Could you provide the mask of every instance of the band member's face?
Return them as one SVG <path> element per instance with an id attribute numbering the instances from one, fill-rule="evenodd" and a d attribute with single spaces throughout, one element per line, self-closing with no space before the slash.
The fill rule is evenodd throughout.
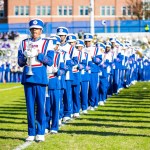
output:
<path id="1" fill-rule="evenodd" d="M 82 51 L 83 47 L 82 46 L 78 46 L 77 49 L 80 51 Z"/>
<path id="2" fill-rule="evenodd" d="M 86 47 L 90 47 L 91 45 L 91 41 L 85 41 L 85 43 Z"/>
<path id="3" fill-rule="evenodd" d="M 75 46 L 76 42 L 69 42 L 70 45 Z"/>
<path id="4" fill-rule="evenodd" d="M 59 35 L 61 40 L 61 44 L 63 41 L 64 43 L 66 39 L 66 35 Z"/>
<path id="5" fill-rule="evenodd" d="M 39 38 L 42 33 L 42 29 L 38 28 L 31 28 L 30 31 L 33 39 L 35 39 Z"/>
<path id="6" fill-rule="evenodd" d="M 112 46 L 113 49 L 115 46 L 115 42 L 111 42 Z"/>
<path id="7" fill-rule="evenodd" d="M 105 51 L 108 52 L 110 51 L 110 47 L 107 46 Z"/>

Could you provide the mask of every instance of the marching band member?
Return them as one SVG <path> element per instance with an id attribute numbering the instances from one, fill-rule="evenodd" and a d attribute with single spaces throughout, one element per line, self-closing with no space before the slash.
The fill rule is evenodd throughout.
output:
<path id="1" fill-rule="evenodd" d="M 108 82 L 108 77 L 107 68 L 109 64 L 109 61 L 108 61 L 106 56 L 105 53 L 106 46 L 102 43 L 96 43 L 96 47 L 100 47 L 99 48 L 101 52 L 100 54 L 95 57 L 99 59 L 100 60 L 96 63 L 98 63 L 99 69 L 99 75 L 98 73 L 99 77 L 99 103 L 97 103 L 101 106 L 103 106 L 107 99 Z"/>
<path id="2" fill-rule="evenodd" d="M 28 128 L 28 136 L 25 141 L 32 141 L 34 140 L 39 141 L 43 141 L 45 140 L 44 136 L 45 130 L 45 94 L 46 86 L 48 83 L 46 70 L 46 66 L 52 66 L 53 64 L 54 51 L 53 50 L 53 43 L 52 43 L 47 39 L 41 38 L 41 36 L 44 24 L 42 20 L 38 19 L 31 19 L 29 23 L 29 27 L 31 34 L 31 38 L 26 39 L 22 41 L 19 47 L 18 52 L 18 63 L 20 67 L 24 67 L 23 71 L 22 82 L 21 82 L 24 86 L 27 110 Z M 35 111 L 35 102 L 37 106 Z M 35 114 L 36 111 L 36 116 Z"/>
<path id="3" fill-rule="evenodd" d="M 80 71 L 80 75 L 81 81 L 80 86 L 81 88 L 79 96 L 80 95 L 81 102 L 81 106 L 80 106 L 82 110 L 82 114 L 87 114 L 88 112 L 87 113 L 88 105 L 88 94 L 89 77 L 88 68 L 89 70 L 88 61 L 88 53 L 84 52 L 84 41 L 80 39 L 78 39 L 77 42 L 76 47 L 79 52 L 79 58 L 78 56 L 79 60 L 78 58 L 79 63 L 78 66 L 78 70 Z"/>
<path id="4" fill-rule="evenodd" d="M 77 60 L 74 60 L 72 59 L 74 55 L 74 46 L 73 46 L 66 42 L 66 37 L 68 33 L 68 29 L 64 27 L 61 27 L 57 28 L 57 35 L 60 36 L 61 40 L 60 49 L 62 51 L 64 51 L 64 58 L 65 62 L 64 63 L 66 70 L 65 83 L 66 81 L 66 87 L 64 91 L 63 98 L 64 110 L 64 114 L 63 121 L 65 122 L 71 119 L 72 107 L 72 90 L 71 88 L 73 79 L 72 66 L 76 64 L 77 64 Z"/>
<path id="5" fill-rule="evenodd" d="M 59 75 L 60 87 L 59 98 L 60 100 L 59 105 L 60 103 L 59 112 L 59 126 L 63 125 L 62 124 L 62 120 L 64 116 L 64 108 L 63 99 L 64 89 L 66 89 L 65 75 L 66 70 L 65 69 L 66 66 L 64 64 L 64 67 L 62 67 L 65 71 L 63 74 L 62 73 L 60 77 Z M 67 64 L 67 57 L 68 57 L 70 56 L 66 54 L 68 53 L 62 50 L 60 50 L 61 38 L 57 35 L 53 36 L 50 36 L 57 39 L 55 50 L 56 51 L 60 53 L 60 57 L 62 58 L 64 63 L 66 62 Z M 61 71 L 63 71 L 62 69 Z"/>
<path id="6" fill-rule="evenodd" d="M 119 73 L 117 72 L 119 72 L 118 67 L 117 69 L 115 62 L 114 64 L 114 59 L 115 61 L 118 54 L 118 48 L 116 46 L 116 39 L 114 38 L 110 38 L 111 45 L 111 49 L 110 51 L 112 55 L 112 61 L 110 66 L 109 79 L 109 83 L 108 96 L 112 96 L 114 91 L 114 93 L 117 93 L 116 86 L 118 83 L 115 82 L 117 82 L 116 79 L 117 78 Z"/>
<path id="7" fill-rule="evenodd" d="M 113 90 L 114 94 L 115 94 L 117 95 L 119 91 L 122 87 L 122 75 L 123 77 L 122 64 L 123 56 L 121 52 L 122 45 L 118 39 L 116 39 L 116 46 L 115 46 L 116 48 L 113 55 L 113 63 L 114 67 L 115 67 L 113 71 L 114 71 L 114 75 L 113 82 L 114 80 L 113 84 L 114 88 Z"/>
<path id="8" fill-rule="evenodd" d="M 86 33 L 85 35 L 84 33 L 85 48 L 85 52 L 89 53 L 88 54 L 88 58 L 89 56 L 91 60 L 90 59 L 88 66 L 89 64 L 90 70 L 90 74 L 89 89 L 89 110 L 94 110 L 94 106 L 96 108 L 98 105 L 98 74 L 99 68 L 95 61 L 95 56 L 97 55 L 97 51 L 96 47 L 92 46 L 92 41 L 93 37 L 90 33 Z"/>
<path id="9" fill-rule="evenodd" d="M 73 60 L 71 61 L 76 62 L 78 63 L 74 63 L 74 64 L 72 68 L 73 77 L 72 86 L 71 85 L 72 91 L 72 116 L 76 118 L 79 117 L 80 107 L 80 94 L 79 96 L 80 90 L 80 80 L 81 82 L 80 73 L 78 67 L 81 55 L 80 51 L 77 50 L 75 46 L 76 44 L 76 36 L 73 34 L 69 34 L 66 39 L 68 43 L 72 46 L 72 52 L 70 54 L 70 58 Z"/>
<path id="10" fill-rule="evenodd" d="M 105 57 L 105 60 L 107 60 L 107 67 L 104 67 L 106 70 L 108 78 L 108 82 L 106 83 L 108 83 L 107 88 L 108 86 L 108 91 L 107 95 L 110 96 L 111 96 L 111 92 L 109 90 L 111 89 L 110 85 L 111 87 L 111 79 L 112 67 L 113 59 L 111 49 L 111 44 L 112 43 L 108 42 L 106 43 L 105 44 L 105 55 L 104 53 Z"/>
<path id="11" fill-rule="evenodd" d="M 52 134 L 56 134 L 58 132 L 59 124 L 59 117 L 60 99 L 61 81 L 61 75 L 65 73 L 64 67 L 64 63 L 63 58 L 61 54 L 58 50 L 58 45 L 56 45 L 55 44 L 54 51 L 54 57 L 53 61 L 54 63 L 50 68 L 48 65 L 47 69 L 49 81 L 48 86 L 48 92 L 49 96 L 46 100 L 50 99 L 49 100 L 48 102 L 50 102 L 49 108 L 47 106 L 46 109 L 49 109 L 45 112 L 49 112 L 45 114 L 50 114 L 49 116 L 45 116 L 48 118 L 46 124 L 46 129 L 50 130 L 51 135 Z M 53 39 L 53 44 L 55 40 L 56 42 L 56 44 L 57 44 L 57 39 Z M 50 117 L 52 117 L 51 124 L 51 128 L 50 125 Z"/>

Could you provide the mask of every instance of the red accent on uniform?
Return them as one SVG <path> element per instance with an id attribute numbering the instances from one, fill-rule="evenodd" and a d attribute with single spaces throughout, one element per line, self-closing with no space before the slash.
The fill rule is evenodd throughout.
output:
<path id="1" fill-rule="evenodd" d="M 69 51 L 69 55 L 70 54 L 73 46 L 71 46 Z"/>
<path id="2" fill-rule="evenodd" d="M 26 49 L 26 43 L 24 39 L 24 52 Z"/>
<path id="3" fill-rule="evenodd" d="M 49 76 L 49 78 L 53 78 L 57 76 Z"/>
<path id="4" fill-rule="evenodd" d="M 56 53 L 54 61 L 54 66 L 55 68 L 57 64 L 56 63 L 58 57 L 58 53 Z"/>

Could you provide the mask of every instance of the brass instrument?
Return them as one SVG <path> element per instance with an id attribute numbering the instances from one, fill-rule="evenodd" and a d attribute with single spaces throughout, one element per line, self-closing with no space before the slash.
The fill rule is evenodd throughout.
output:
<path id="1" fill-rule="evenodd" d="M 29 68 L 28 72 L 25 74 L 30 76 L 34 75 L 32 71 L 31 58 L 32 57 L 28 57 L 27 60 L 29 64 L 28 68 Z M 29 36 L 28 38 L 28 41 L 27 50 L 31 52 L 32 50 L 32 45 L 29 40 Z"/>

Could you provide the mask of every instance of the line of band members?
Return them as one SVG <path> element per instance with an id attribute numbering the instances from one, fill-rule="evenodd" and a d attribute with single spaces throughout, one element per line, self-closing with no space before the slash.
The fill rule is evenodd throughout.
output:
<path id="1" fill-rule="evenodd" d="M 56 36 L 52 36 L 48 39 L 52 42 L 54 54 L 53 59 L 53 64 L 51 67 L 47 66 L 47 75 L 49 82 L 47 87 L 46 102 L 45 113 L 46 111 L 46 123 L 45 132 L 52 130 L 57 133 L 62 121 L 66 122 L 72 118 L 70 117 L 79 117 L 82 109 L 82 114 L 87 114 L 88 110 L 92 110 L 96 109 L 100 105 L 104 105 L 106 101 L 108 96 L 112 96 L 114 94 L 118 94 L 121 89 L 129 86 L 137 81 L 150 81 L 150 60 L 147 56 L 140 57 L 136 50 L 128 40 L 123 44 L 116 39 L 112 38 L 104 43 L 96 43 L 94 46 L 92 43 L 93 36 L 90 34 L 85 34 L 83 40 L 77 39 L 75 35 L 66 33 L 62 31 L 58 32 Z M 6 63 L 6 69 L 7 70 L 3 69 L 4 64 L 1 65 L 1 78 L 4 71 L 6 77 L 7 72 L 10 72 L 9 65 L 11 64 Z M 32 68 L 37 67 L 41 64 L 33 64 Z M 17 69 L 11 72 L 18 74 Z M 34 59 L 32 63 L 36 62 Z M 24 78 L 23 76 L 22 83 L 23 83 Z M 20 81 L 22 77 L 21 75 Z M 35 47 L 36 50 L 36 44 Z"/>
<path id="2" fill-rule="evenodd" d="M 104 105 L 106 101 L 108 96 L 112 96 L 114 94 L 118 94 L 121 89 L 129 86 L 137 81 L 146 81 L 150 80 L 150 60 L 146 57 L 141 57 L 136 53 L 135 48 L 131 46 L 130 42 L 126 41 L 124 45 L 116 39 L 111 39 L 105 43 L 97 43 L 94 46 L 92 43 L 93 36 L 90 34 L 84 34 L 84 40 L 76 39 L 76 36 L 72 34 L 68 35 L 60 32 L 57 36 L 51 36 L 49 39 L 53 41 L 54 47 L 53 46 L 54 51 L 53 64 L 51 67 L 47 66 L 47 73 L 49 82 L 48 84 L 46 98 L 46 127 L 45 131 L 46 133 L 51 130 L 57 133 L 62 121 L 65 122 L 71 119 L 72 116 L 76 118 L 80 116 L 81 110 L 83 114 L 87 114 L 89 110 L 94 110 L 100 105 Z"/>

